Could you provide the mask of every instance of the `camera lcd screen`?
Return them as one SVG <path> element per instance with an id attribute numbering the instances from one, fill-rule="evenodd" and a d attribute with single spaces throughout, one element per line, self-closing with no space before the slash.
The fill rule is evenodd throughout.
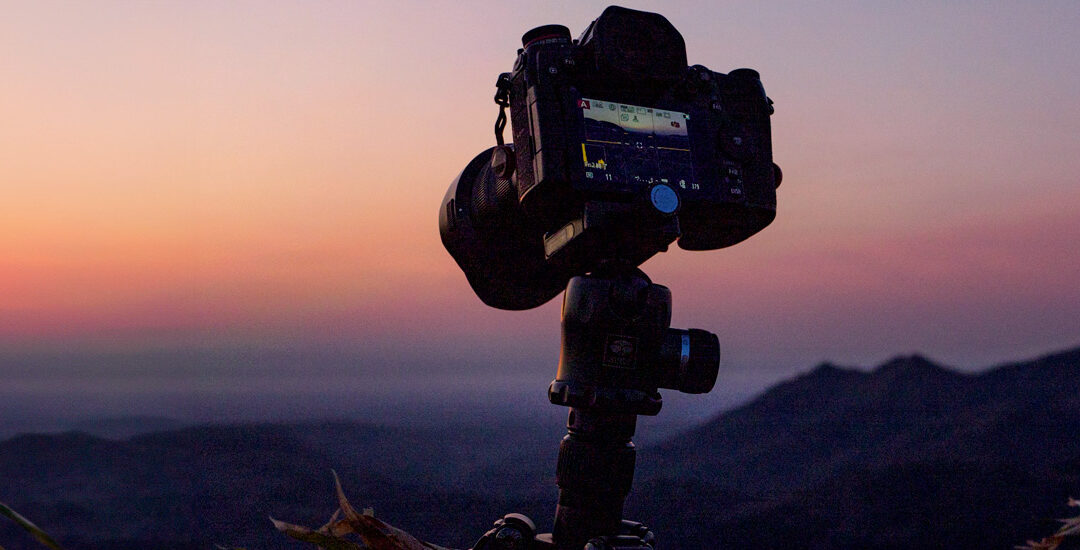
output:
<path id="1" fill-rule="evenodd" d="M 582 155 L 586 180 L 600 181 L 633 188 L 662 183 L 686 189 L 697 189 L 698 185 L 693 180 L 689 135 L 687 131 L 689 115 L 680 112 L 586 98 L 582 98 L 578 104 L 583 116 L 584 137 L 582 145 Z"/>

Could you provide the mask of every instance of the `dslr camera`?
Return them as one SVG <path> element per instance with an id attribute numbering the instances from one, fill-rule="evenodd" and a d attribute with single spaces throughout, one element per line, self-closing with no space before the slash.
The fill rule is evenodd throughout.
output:
<path id="1" fill-rule="evenodd" d="M 770 116 L 774 110 L 756 71 L 743 68 L 720 74 L 700 65 L 688 66 L 683 37 L 663 15 L 611 6 L 575 40 L 563 25 L 545 25 L 525 33 L 512 71 L 498 76 L 496 99 L 501 109 L 496 125 L 497 146 L 478 154 L 452 183 L 440 207 L 439 222 L 443 244 L 458 263 L 477 295 L 488 305 L 502 309 L 527 309 L 543 304 L 563 290 L 572 276 L 592 272 L 604 262 L 616 261 L 637 266 L 675 241 L 686 250 L 712 250 L 737 244 L 766 227 L 775 218 L 776 190 L 782 175 L 772 158 Z M 506 107 L 510 110 L 513 144 L 503 144 Z"/>

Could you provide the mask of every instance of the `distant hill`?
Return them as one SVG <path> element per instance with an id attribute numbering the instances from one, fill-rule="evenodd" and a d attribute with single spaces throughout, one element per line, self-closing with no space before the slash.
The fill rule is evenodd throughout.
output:
<path id="1" fill-rule="evenodd" d="M 678 437 L 642 449 L 626 515 L 653 527 L 663 548 L 698 549 L 733 548 L 1005 548 L 1053 532 L 1067 496 L 1080 497 L 1080 353 L 1080 349 L 970 374 L 955 373 L 919 356 L 899 357 L 872 370 L 822 365 Z M 549 529 L 556 496 L 553 474 L 557 443 L 564 429 L 545 418 L 531 426 L 478 417 L 472 425 L 454 425 L 433 418 L 430 428 L 392 428 L 346 422 L 198 426 L 111 440 L 80 433 L 19 436 L 0 442 L 0 500 L 16 507 L 72 549 L 181 548 L 303 548 L 273 531 L 266 516 L 319 526 L 334 509 L 329 471 L 335 468 L 356 504 L 375 507 L 377 516 L 433 542 L 465 549 L 499 517 L 512 510 L 529 514 L 543 530 Z M 34 548 L 26 536 L 0 521 L 0 544 L 7 548 Z"/>
<path id="2" fill-rule="evenodd" d="M 179 429 L 196 423 L 186 422 L 168 417 L 145 415 L 133 415 L 131 416 L 117 416 L 91 419 L 84 419 L 74 424 L 68 431 L 82 432 L 100 437 L 112 439 L 121 439 L 143 434 Z"/>
<path id="3" fill-rule="evenodd" d="M 1061 515 L 1067 495 L 1080 495 L 1080 348 L 971 375 L 950 371 L 920 356 L 898 357 L 869 372 L 824 364 L 799 377 L 773 387 L 751 403 L 721 415 L 701 427 L 642 452 L 633 502 L 635 511 L 652 519 L 660 533 L 684 532 L 692 548 L 730 547 L 863 548 L 912 548 L 938 546 L 953 548 L 1010 548 L 1026 539 L 1051 532 L 1057 526 L 1047 519 Z"/>
<path id="4" fill-rule="evenodd" d="M 378 516 L 433 541 L 467 547 L 509 508 L 543 513 L 496 490 L 512 484 L 496 479 L 490 484 L 478 483 L 487 470 L 530 449 L 519 437 L 511 450 L 502 451 L 502 428 L 477 433 L 473 430 L 384 428 L 353 423 L 329 422 L 292 425 L 262 424 L 193 427 L 114 441 L 76 432 L 45 435 L 20 435 L 0 443 L 0 499 L 51 533 L 69 549 L 214 548 L 215 544 L 256 548 L 307 548 L 274 531 L 267 516 L 317 526 L 325 522 L 336 507 L 330 470 L 337 470 L 347 491 L 358 505 L 374 507 Z M 7 549 L 35 546 L 8 521 L 0 521 L 0 545 Z"/>

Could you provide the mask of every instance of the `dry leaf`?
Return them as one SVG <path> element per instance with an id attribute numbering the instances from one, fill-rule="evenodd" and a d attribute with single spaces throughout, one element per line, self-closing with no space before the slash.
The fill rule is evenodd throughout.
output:
<path id="1" fill-rule="evenodd" d="M 1026 545 L 1014 547 L 1018 550 L 1056 550 L 1064 539 L 1064 537 L 1055 535 L 1050 537 L 1045 538 L 1040 541 L 1027 541 Z"/>
<path id="2" fill-rule="evenodd" d="M 316 530 L 271 519 L 278 530 L 295 539 L 315 544 L 330 550 L 351 550 L 358 549 L 381 550 L 451 550 L 446 548 L 418 540 L 408 533 L 376 519 L 371 508 L 365 508 L 363 513 L 358 513 L 345 496 L 338 475 L 332 471 L 339 508 L 334 513 L 326 524 Z M 343 537 L 351 534 L 355 535 L 363 542 L 359 543 L 347 540 Z"/>
<path id="3" fill-rule="evenodd" d="M 273 523 L 276 529 L 294 539 L 318 545 L 318 546 L 327 550 L 368 550 L 368 546 L 340 538 L 309 529 L 305 527 L 287 523 L 271 517 L 270 519 Z"/>
<path id="4" fill-rule="evenodd" d="M 1058 520 L 1063 523 L 1063 524 L 1056 534 L 1058 535 L 1067 536 L 1076 535 L 1080 534 L 1080 516 L 1071 518 Z"/>

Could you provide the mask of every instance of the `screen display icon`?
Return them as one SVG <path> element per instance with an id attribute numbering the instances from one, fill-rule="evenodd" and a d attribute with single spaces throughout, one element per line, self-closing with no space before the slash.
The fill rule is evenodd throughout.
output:
<path id="1" fill-rule="evenodd" d="M 582 98 L 578 104 L 583 116 L 584 138 L 582 145 L 583 163 L 587 179 L 604 181 L 633 187 L 672 183 L 683 189 L 697 189 L 698 185 L 689 186 L 693 181 L 688 125 L 689 115 L 680 112 L 587 98 Z"/>

